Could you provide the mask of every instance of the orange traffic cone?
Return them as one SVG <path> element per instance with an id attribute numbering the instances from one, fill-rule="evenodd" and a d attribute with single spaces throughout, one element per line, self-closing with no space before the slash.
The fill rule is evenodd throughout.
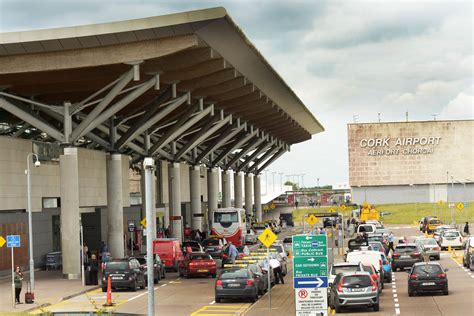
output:
<path id="1" fill-rule="evenodd" d="M 108 277 L 107 286 L 107 290 L 106 303 L 102 305 L 105 306 L 112 306 L 115 304 L 112 301 L 112 296 L 111 279 L 109 275 Z"/>

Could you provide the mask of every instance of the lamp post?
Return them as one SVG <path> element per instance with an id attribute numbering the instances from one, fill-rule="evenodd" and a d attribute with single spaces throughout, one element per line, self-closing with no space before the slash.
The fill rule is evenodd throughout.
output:
<path id="1" fill-rule="evenodd" d="M 32 222 L 31 199 L 31 182 L 30 161 L 30 157 L 33 156 L 37 159 L 34 163 L 34 167 L 39 167 L 41 164 L 38 157 L 36 153 L 29 153 L 26 158 L 27 164 L 27 170 L 25 170 L 27 177 L 27 203 L 28 211 L 27 209 L 28 215 L 28 227 L 29 249 L 29 266 L 30 280 L 31 290 L 33 293 L 35 288 L 34 273 L 34 269 L 33 246 Z"/>
<path id="2" fill-rule="evenodd" d="M 265 195 L 268 195 L 268 177 L 267 177 L 269 169 L 266 169 L 264 170 L 265 174 Z"/>
<path id="3" fill-rule="evenodd" d="M 279 173 L 280 177 L 280 191 L 283 191 L 283 174 L 285 173 Z"/>
<path id="4" fill-rule="evenodd" d="M 417 204 L 418 206 L 418 201 L 416 196 L 417 194 L 415 193 L 417 193 L 415 184 L 410 184 L 408 185 L 414 188 L 415 196 L 415 201 L 416 215 L 418 219 L 418 209 Z"/>

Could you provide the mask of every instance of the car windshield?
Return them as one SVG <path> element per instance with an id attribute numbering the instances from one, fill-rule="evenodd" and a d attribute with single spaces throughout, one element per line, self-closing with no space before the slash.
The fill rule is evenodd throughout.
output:
<path id="1" fill-rule="evenodd" d="M 422 273 L 429 274 L 437 274 L 442 273 L 442 270 L 440 266 L 431 264 L 427 264 L 429 265 L 423 265 L 415 266 L 414 271 L 413 269 L 413 274 L 418 274 Z"/>
<path id="2" fill-rule="evenodd" d="M 286 237 L 283 241 L 283 243 L 292 243 L 292 238 L 290 237 Z"/>
<path id="3" fill-rule="evenodd" d="M 214 215 L 214 223 L 233 223 L 238 222 L 238 212 L 236 211 L 234 212 L 224 212 L 226 213 L 220 212 L 215 212 Z"/>
<path id="4" fill-rule="evenodd" d="M 370 246 L 375 250 L 379 251 L 382 247 L 383 246 L 379 243 L 369 243 Z"/>
<path id="5" fill-rule="evenodd" d="M 128 261 L 120 261 L 116 262 L 111 262 L 107 263 L 106 268 L 106 269 L 111 270 L 127 270 L 129 269 L 129 265 Z"/>
<path id="6" fill-rule="evenodd" d="M 190 260 L 209 260 L 211 259 L 210 255 L 206 254 L 202 254 L 194 255 L 194 254 L 190 256 Z"/>
<path id="7" fill-rule="evenodd" d="M 204 245 L 202 246 L 218 246 L 219 244 L 219 239 L 208 239 L 204 240 L 202 244 Z"/>
<path id="8" fill-rule="evenodd" d="M 284 251 L 282 246 L 280 245 L 274 245 L 270 248 L 274 248 L 275 250 L 276 251 L 280 253 Z"/>
<path id="9" fill-rule="evenodd" d="M 437 243 L 435 239 L 431 238 L 423 239 L 425 238 L 418 240 L 419 244 L 424 245 L 437 245 Z"/>
<path id="10" fill-rule="evenodd" d="M 248 273 L 246 269 L 240 269 L 238 270 L 224 270 L 221 275 L 220 278 L 221 279 L 245 279 L 248 277 Z"/>
<path id="11" fill-rule="evenodd" d="M 441 222 L 441 221 L 437 219 L 435 220 L 430 220 L 430 223 L 431 225 L 436 224 L 440 224 Z"/>
<path id="12" fill-rule="evenodd" d="M 348 288 L 352 288 L 367 287 L 371 286 L 371 284 L 370 277 L 366 275 L 356 275 L 352 276 L 347 276 L 343 277 L 342 282 L 342 286 Z"/>
<path id="13" fill-rule="evenodd" d="M 416 246 L 397 246 L 396 248 L 396 252 L 407 253 L 412 252 L 416 250 Z"/>
<path id="14" fill-rule="evenodd" d="M 360 225 L 359 228 L 359 232 L 368 232 L 366 233 L 372 232 L 374 231 L 373 226 L 369 225 Z"/>
<path id="15" fill-rule="evenodd" d="M 349 272 L 354 272 L 359 271 L 359 266 L 352 265 L 350 266 L 333 266 L 331 270 L 331 274 L 334 275 L 336 275 L 340 273 Z"/>
<path id="16" fill-rule="evenodd" d="M 363 267 L 364 271 L 371 273 L 373 273 L 372 268 L 373 267 L 364 265 Z"/>
<path id="17" fill-rule="evenodd" d="M 142 265 L 146 264 L 146 258 L 142 257 L 138 257 L 137 259 L 140 264 Z"/>
<path id="18" fill-rule="evenodd" d="M 459 232 L 449 231 L 447 232 L 446 232 L 442 235 L 445 237 L 457 237 L 459 236 Z"/>

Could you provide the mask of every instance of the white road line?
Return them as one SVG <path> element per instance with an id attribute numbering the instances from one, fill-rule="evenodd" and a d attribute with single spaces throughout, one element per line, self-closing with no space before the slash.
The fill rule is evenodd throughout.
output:
<path id="1" fill-rule="evenodd" d="M 395 303 L 395 308 L 399 308 L 400 307 L 399 303 Z"/>
<path id="2" fill-rule="evenodd" d="M 143 293 L 142 293 L 133 297 L 130 298 L 126 301 L 131 301 L 140 297 L 148 293 L 149 292 L 145 292 Z"/>
<path id="3" fill-rule="evenodd" d="M 399 296 L 397 294 L 393 294 L 393 297 L 396 298 Z"/>
<path id="4" fill-rule="evenodd" d="M 398 298 L 394 298 L 394 302 L 397 303 L 398 303 Z"/>
<path id="5" fill-rule="evenodd" d="M 396 289 L 392 289 L 392 292 L 395 293 L 396 293 Z"/>
<path id="6" fill-rule="evenodd" d="M 160 286 L 162 286 L 163 287 L 168 285 L 166 284 L 164 284 Z"/>
<path id="7" fill-rule="evenodd" d="M 395 312 L 398 316 L 400 313 L 400 308 L 395 308 Z"/>
<path id="8" fill-rule="evenodd" d="M 212 305 L 215 304 L 215 301 L 213 301 L 208 304 Z"/>
<path id="9" fill-rule="evenodd" d="M 179 278 L 175 279 L 177 280 L 181 280 L 180 276 Z"/>

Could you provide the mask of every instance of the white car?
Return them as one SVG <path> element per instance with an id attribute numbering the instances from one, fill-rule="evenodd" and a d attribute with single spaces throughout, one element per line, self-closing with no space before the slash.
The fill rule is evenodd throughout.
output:
<path id="1" fill-rule="evenodd" d="M 379 288 L 383 289 L 383 281 L 380 281 L 384 279 L 383 262 L 382 254 L 378 251 L 370 250 L 365 250 L 364 246 L 363 250 L 350 252 L 347 255 L 346 261 L 349 262 L 367 264 L 372 264 L 377 272 L 381 287 Z"/>
<path id="2" fill-rule="evenodd" d="M 250 228 L 245 236 L 245 243 L 248 244 L 256 244 L 258 239 L 258 235 L 254 233 L 255 232 L 251 229 Z"/>
<path id="3" fill-rule="evenodd" d="M 347 272 L 365 271 L 364 270 L 362 265 L 359 261 L 358 263 L 354 262 L 337 262 L 332 265 L 330 270 L 329 271 L 328 282 L 330 286 L 333 282 L 337 274 Z"/>
<path id="4" fill-rule="evenodd" d="M 376 230 L 376 226 L 372 224 L 360 224 L 357 228 L 357 233 L 358 235 L 362 235 L 363 233 L 367 233 L 368 235 L 373 234 L 374 234 Z"/>
<path id="5" fill-rule="evenodd" d="M 449 246 L 453 248 L 462 248 L 463 244 L 463 238 L 460 232 L 456 230 L 447 230 L 442 233 L 440 237 L 439 242 L 441 248 L 448 248 Z"/>

